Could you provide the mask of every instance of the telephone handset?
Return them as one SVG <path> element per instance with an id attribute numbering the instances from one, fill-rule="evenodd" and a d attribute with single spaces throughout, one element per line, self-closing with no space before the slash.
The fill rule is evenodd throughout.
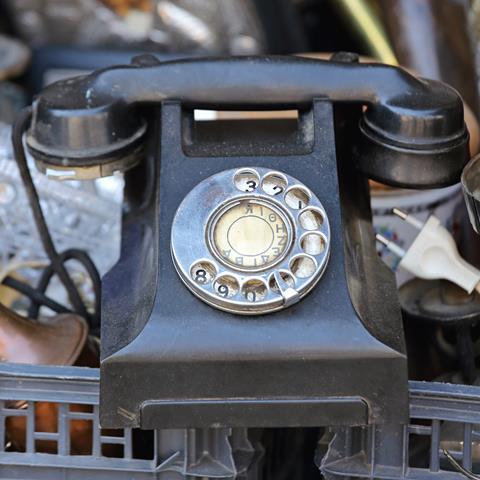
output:
<path id="1" fill-rule="evenodd" d="M 142 158 L 146 124 L 139 107 L 157 104 L 170 100 L 179 101 L 185 108 L 242 109 L 256 110 L 275 109 L 309 109 L 314 98 L 326 98 L 335 103 L 367 106 L 360 120 L 354 163 L 366 176 L 389 185 L 410 188 L 433 188 L 455 183 L 468 159 L 468 134 L 463 117 L 463 103 L 457 92 L 439 81 L 417 79 L 402 69 L 379 64 L 364 64 L 317 60 L 295 57 L 243 57 L 190 59 L 160 63 L 154 56 L 144 55 L 133 59 L 132 65 L 107 68 L 86 76 L 57 82 L 45 89 L 35 101 L 33 121 L 26 143 L 40 170 L 64 172 L 69 178 L 108 175 L 114 171 L 130 168 Z"/>
<path id="2" fill-rule="evenodd" d="M 188 60 L 160 63 L 152 56 L 136 58 L 130 66 L 114 67 L 50 85 L 36 98 L 26 144 L 40 169 L 59 177 L 84 178 L 125 170 L 125 212 L 120 260 L 102 280 L 102 345 L 100 410 L 102 427 L 171 428 L 225 426 L 285 427 L 362 424 L 408 421 L 407 365 L 400 310 L 393 278 L 376 253 L 365 177 L 405 188 L 433 188 L 457 182 L 468 157 L 468 133 L 464 125 L 462 100 L 454 90 L 439 82 L 420 80 L 395 67 L 283 57 L 250 57 Z M 282 129 L 271 138 L 262 122 L 216 123 L 217 136 L 201 136 L 202 126 L 193 124 L 193 108 L 248 110 L 296 109 L 300 112 L 295 132 Z M 238 135 L 243 127 L 249 136 Z"/>
<path id="3" fill-rule="evenodd" d="M 178 208 L 172 224 L 171 241 L 172 254 L 176 269 L 185 284 L 193 293 L 206 302 L 225 311 L 241 314 L 260 314 L 275 311 L 298 302 L 320 279 L 328 260 L 330 245 L 330 235 L 328 217 L 321 203 L 311 190 L 293 177 L 277 171 L 257 167 L 227 170 L 216 174 L 202 181 L 187 195 Z"/>

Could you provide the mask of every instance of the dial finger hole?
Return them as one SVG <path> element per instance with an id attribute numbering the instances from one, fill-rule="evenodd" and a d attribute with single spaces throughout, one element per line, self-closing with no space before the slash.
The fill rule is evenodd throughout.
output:
<path id="1" fill-rule="evenodd" d="M 267 292 L 267 288 L 266 284 L 262 281 L 257 279 L 251 279 L 244 283 L 242 287 L 242 294 L 247 301 L 252 302 L 257 302 L 261 301 L 266 298 Z"/>
<path id="2" fill-rule="evenodd" d="M 211 262 L 205 261 L 196 262 L 191 268 L 190 273 L 191 277 L 197 284 L 204 285 L 211 283 L 217 272 L 215 266 Z"/>
<path id="3" fill-rule="evenodd" d="M 234 296 L 238 293 L 239 289 L 239 284 L 236 278 L 232 276 L 228 275 L 222 275 L 215 280 L 213 287 L 216 293 L 221 297 L 226 298 L 230 298 Z"/>
<path id="4" fill-rule="evenodd" d="M 289 189 L 285 195 L 285 202 L 290 208 L 299 210 L 304 208 L 304 207 L 308 206 L 311 196 L 309 192 L 305 188 L 299 187 L 294 187 Z"/>
<path id="5" fill-rule="evenodd" d="M 260 178 L 258 174 L 255 170 L 251 169 L 243 169 L 236 172 L 234 176 L 234 184 L 237 189 L 243 192 L 249 193 L 256 190 L 260 182 Z"/>
<path id="6" fill-rule="evenodd" d="M 312 258 L 302 255 L 297 257 L 291 262 L 290 269 L 294 275 L 298 278 L 308 278 L 312 276 L 315 271 L 316 267 L 315 261 Z"/>
<path id="7" fill-rule="evenodd" d="M 275 196 L 282 194 L 286 190 L 287 184 L 287 180 L 282 174 L 278 173 L 269 173 L 263 178 L 262 185 L 263 191 L 269 195 Z"/>
<path id="8" fill-rule="evenodd" d="M 302 228 L 306 230 L 316 230 L 322 226 L 324 219 L 322 214 L 320 211 L 310 208 L 309 208 L 300 213 L 299 218 L 299 222 Z"/>
<path id="9" fill-rule="evenodd" d="M 305 253 L 312 255 L 319 255 L 324 251 L 325 247 L 325 240 L 323 236 L 317 233 L 308 233 L 302 237 L 300 243 L 301 247 Z"/>
<path id="10" fill-rule="evenodd" d="M 279 274 L 281 278 L 285 283 L 288 287 L 293 288 L 295 285 L 295 280 L 292 275 L 287 272 L 281 271 Z M 271 290 L 279 294 L 280 290 L 280 289 L 274 274 L 272 274 L 269 280 L 269 286 Z"/>

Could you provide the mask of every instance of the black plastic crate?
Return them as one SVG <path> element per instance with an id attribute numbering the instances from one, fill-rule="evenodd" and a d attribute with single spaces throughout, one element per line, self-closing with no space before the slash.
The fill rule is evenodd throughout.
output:
<path id="1" fill-rule="evenodd" d="M 406 425 L 383 425 L 367 427 L 344 428 L 333 431 L 334 435 L 328 446 L 328 450 L 319 461 L 322 474 L 329 480 L 348 478 L 403 479 L 462 479 L 471 472 L 480 470 L 480 387 L 441 383 L 419 382 L 410 382 L 410 423 Z"/>
<path id="2" fill-rule="evenodd" d="M 0 479 L 45 480 L 126 479 L 155 479 L 206 478 L 253 480 L 258 479 L 263 452 L 259 443 L 250 440 L 246 429 L 236 428 L 163 430 L 146 432 L 129 429 L 103 431 L 99 425 L 99 370 L 86 368 L 37 366 L 0 363 Z M 35 409 L 45 402 L 53 402 L 57 413 L 56 431 L 41 431 L 35 423 Z M 89 453 L 72 451 L 71 423 L 80 420 L 92 423 L 88 435 Z M 23 451 L 12 451 L 7 432 L 7 419 L 24 417 L 25 435 Z M 56 453 L 42 452 L 46 441 Z"/>

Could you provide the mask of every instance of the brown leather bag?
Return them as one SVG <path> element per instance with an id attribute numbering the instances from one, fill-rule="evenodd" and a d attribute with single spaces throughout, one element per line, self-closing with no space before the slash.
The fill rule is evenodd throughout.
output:
<path id="1" fill-rule="evenodd" d="M 84 348 L 88 332 L 88 326 L 83 318 L 74 314 L 60 314 L 40 322 L 23 317 L 0 303 L 0 361 L 5 362 L 52 365 L 73 365 Z"/>
<path id="2" fill-rule="evenodd" d="M 88 336 L 88 326 L 83 318 L 74 314 L 60 314 L 50 318 L 37 321 L 22 317 L 0 303 L 0 360 L 6 362 L 51 365 L 73 365 L 98 367 L 99 350 L 96 342 Z M 83 420 L 72 420 L 70 424 L 70 455 L 91 455 L 93 422 Z M 35 430 L 43 432 L 58 432 L 58 404 L 51 402 L 35 402 Z M 6 422 L 7 434 L 11 449 L 18 451 L 25 451 L 26 435 L 26 417 L 8 417 Z M 36 441 L 36 452 L 56 453 L 56 443 L 51 441 Z M 91 412 L 92 406 L 74 404 L 70 406 L 71 411 Z M 26 408 L 27 404 L 23 401 L 9 403 L 8 408 Z"/>

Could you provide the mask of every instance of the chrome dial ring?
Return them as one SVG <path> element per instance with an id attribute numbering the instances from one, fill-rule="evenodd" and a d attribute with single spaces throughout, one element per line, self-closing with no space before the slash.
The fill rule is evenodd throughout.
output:
<path id="1" fill-rule="evenodd" d="M 171 235 L 171 251 L 176 270 L 187 287 L 198 297 L 210 305 L 229 312 L 248 315 L 268 313 L 282 309 L 298 301 L 309 292 L 320 279 L 328 262 L 330 247 L 330 229 L 327 215 L 320 201 L 310 189 L 289 175 L 263 168 L 251 167 L 224 171 L 216 174 L 199 183 L 182 201 L 174 217 Z"/>

